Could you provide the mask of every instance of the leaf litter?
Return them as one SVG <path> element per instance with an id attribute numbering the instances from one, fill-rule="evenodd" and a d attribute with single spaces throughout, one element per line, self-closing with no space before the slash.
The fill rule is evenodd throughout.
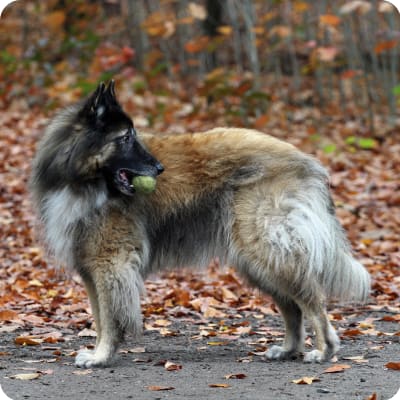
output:
<path id="1" fill-rule="evenodd" d="M 330 169 L 332 191 L 339 218 L 347 232 L 358 258 L 369 270 L 373 279 L 371 302 L 362 308 L 334 306 L 330 314 L 338 327 L 340 336 L 346 340 L 356 340 L 364 335 L 371 338 L 383 335 L 389 338 L 400 334 L 397 326 L 400 319 L 400 280 L 398 273 L 400 258 L 400 201 L 398 181 L 400 170 L 400 133 L 394 130 L 367 149 L 360 148 L 354 149 L 348 138 L 349 127 L 339 117 L 338 110 L 332 109 L 331 124 L 321 125 L 319 135 L 334 142 L 336 150 L 328 153 L 307 134 L 297 135 L 299 126 L 285 123 L 285 104 L 280 111 L 269 114 L 254 123 L 277 137 L 288 140 L 300 148 L 317 156 Z M 54 268 L 54 264 L 46 258 L 38 243 L 37 231 L 27 192 L 27 181 L 36 142 L 46 122 L 46 114 L 15 109 L 0 112 L 0 121 L 4 129 L 0 131 L 0 201 L 0 234 L 4 245 L 0 247 L 2 296 L 0 300 L 0 332 L 17 332 L 14 344 L 24 346 L 41 346 L 44 350 L 48 344 L 61 342 L 72 333 L 80 332 L 81 336 L 95 336 L 95 330 L 87 325 L 92 319 L 87 297 L 79 279 L 69 278 Z M 153 330 L 162 336 L 180 336 L 180 332 L 174 328 L 176 322 L 181 320 L 198 326 L 198 334 L 194 337 L 208 346 L 227 346 L 233 340 L 246 340 L 253 348 L 248 357 L 241 357 L 238 362 L 252 362 L 252 356 L 264 356 L 270 342 L 283 336 L 283 329 L 271 329 L 264 320 L 278 312 L 271 300 L 246 287 L 232 268 L 219 268 L 218 260 L 214 260 L 205 273 L 197 271 L 184 271 L 166 272 L 146 282 L 147 294 L 142 303 L 146 330 Z M 158 121 L 158 128 L 166 132 L 175 130 L 178 124 L 184 129 L 194 130 L 211 128 L 216 125 L 226 125 L 224 111 L 216 109 L 214 113 L 202 113 L 201 126 L 196 124 L 192 114 L 188 117 L 181 115 L 175 123 Z M 389 328 L 387 332 L 375 328 L 374 321 L 366 321 L 365 314 L 383 315 L 381 321 Z M 136 103 L 134 112 L 142 116 L 147 111 Z M 386 369 L 397 369 L 398 362 L 388 362 Z M 356 363 L 367 361 L 360 356 L 349 361 Z M 126 87 L 122 87 L 122 99 L 128 96 Z M 263 339 L 265 346 L 255 343 L 255 338 Z M 377 352 L 383 347 L 375 346 Z"/>

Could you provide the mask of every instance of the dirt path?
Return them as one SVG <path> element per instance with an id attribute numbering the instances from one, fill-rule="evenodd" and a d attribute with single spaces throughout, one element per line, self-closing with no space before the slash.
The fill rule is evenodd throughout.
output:
<path id="1" fill-rule="evenodd" d="M 6 394 L 14 400 L 27 399 L 31 400 L 76 399 L 116 400 L 123 399 L 227 399 L 232 400 L 285 399 L 368 399 L 375 392 L 378 400 L 386 400 L 394 396 L 400 386 L 400 371 L 384 368 L 387 362 L 400 360 L 400 336 L 393 335 L 398 329 L 398 323 L 391 322 L 390 314 L 381 312 L 366 316 L 374 320 L 374 327 L 363 334 L 342 337 L 342 347 L 336 363 L 325 363 L 321 365 L 304 364 L 300 361 L 276 362 L 266 361 L 262 354 L 265 349 L 261 344 L 265 338 L 255 334 L 241 336 L 235 340 L 223 340 L 219 338 L 198 338 L 199 327 L 178 318 L 170 328 L 179 335 L 163 337 L 158 331 L 146 331 L 141 341 L 137 342 L 128 337 L 114 365 L 107 369 L 83 370 L 76 369 L 73 364 L 73 351 L 92 342 L 93 338 L 77 337 L 76 332 L 65 332 L 65 342 L 35 346 L 16 346 L 14 340 L 18 332 L 3 334 L 0 343 L 1 386 Z M 267 322 L 252 321 L 252 325 L 267 326 L 282 330 L 280 318 L 272 316 Z M 39 372 L 37 379 L 29 380 L 19 380 L 11 377 L 20 374 Z M 327 368 L 342 364 L 350 366 L 339 373 L 323 373 Z M 292 381 L 303 377 L 318 377 L 312 384 L 296 384 Z M 165 361 L 171 361 L 173 371 L 166 370 Z M 238 374 L 239 379 L 225 379 L 229 374 Z M 209 387 L 214 384 L 221 384 L 228 387 Z M 169 386 L 170 390 L 151 390 Z M 281 340 L 277 334 L 273 341 Z M 385 314 L 388 321 L 381 321 Z M 340 322 L 335 326 L 341 330 Z M 346 325 L 352 325 L 347 318 Z"/>

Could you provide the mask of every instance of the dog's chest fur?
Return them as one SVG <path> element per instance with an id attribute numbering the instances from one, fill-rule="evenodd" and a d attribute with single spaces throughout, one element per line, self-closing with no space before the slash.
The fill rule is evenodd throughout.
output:
<path id="1" fill-rule="evenodd" d="M 93 211 L 102 207 L 107 199 L 106 191 L 96 191 L 95 194 L 89 192 L 84 195 L 77 195 L 68 186 L 62 189 L 51 192 L 46 196 L 42 204 L 42 216 L 45 227 L 45 238 L 49 248 L 49 252 L 59 261 L 66 266 L 71 267 L 74 265 L 73 253 L 74 247 L 74 229 L 80 221 L 85 221 Z"/>

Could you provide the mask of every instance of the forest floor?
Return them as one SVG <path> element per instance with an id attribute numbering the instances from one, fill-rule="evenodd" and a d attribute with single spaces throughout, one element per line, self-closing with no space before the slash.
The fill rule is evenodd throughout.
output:
<path id="1" fill-rule="evenodd" d="M 272 362 L 265 360 L 265 353 L 270 344 L 282 341 L 284 333 L 281 318 L 272 303 L 244 285 L 232 271 L 209 267 L 207 272 L 171 272 L 146 282 L 147 297 L 143 304 L 145 327 L 143 339 L 138 342 L 128 337 L 114 365 L 106 369 L 78 370 L 72 363 L 78 349 L 93 342 L 92 318 L 86 295 L 79 281 L 58 272 L 46 258 L 37 239 L 36 227 L 27 189 L 31 161 L 46 122 L 46 116 L 37 108 L 31 110 L 27 104 L 18 102 L 0 114 L 0 292 L 0 385 L 11 399 L 173 399 L 177 398 L 210 399 L 338 399 L 389 400 L 400 388 L 400 273 L 400 199 L 400 120 L 393 126 L 376 117 L 376 134 L 370 133 L 356 116 L 343 116 L 339 108 L 322 113 L 316 108 L 293 108 L 281 103 L 272 104 L 267 114 L 252 125 L 281 139 L 287 140 L 306 152 L 314 154 L 328 168 L 338 217 L 345 229 L 357 257 L 371 273 L 372 285 L 370 303 L 364 306 L 330 306 L 330 317 L 342 340 L 342 347 L 333 363 L 304 364 L 300 361 Z M 188 108 L 187 100 L 176 100 L 168 118 L 158 118 L 152 129 L 161 132 L 200 131 L 229 124 L 221 107 L 200 108 L 199 115 L 177 113 Z M 120 91 L 122 102 L 134 116 L 137 129 L 145 128 L 150 108 L 146 102 L 154 95 L 132 96 L 127 86 Z M 306 342 L 312 347 L 313 335 Z"/>

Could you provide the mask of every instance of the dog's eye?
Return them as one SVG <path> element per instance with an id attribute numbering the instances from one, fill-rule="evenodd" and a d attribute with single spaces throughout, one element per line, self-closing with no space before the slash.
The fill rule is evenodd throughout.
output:
<path id="1" fill-rule="evenodd" d="M 122 144 L 125 144 L 130 142 L 133 138 L 132 132 L 130 131 L 128 131 L 124 136 L 117 138 L 117 141 Z"/>

